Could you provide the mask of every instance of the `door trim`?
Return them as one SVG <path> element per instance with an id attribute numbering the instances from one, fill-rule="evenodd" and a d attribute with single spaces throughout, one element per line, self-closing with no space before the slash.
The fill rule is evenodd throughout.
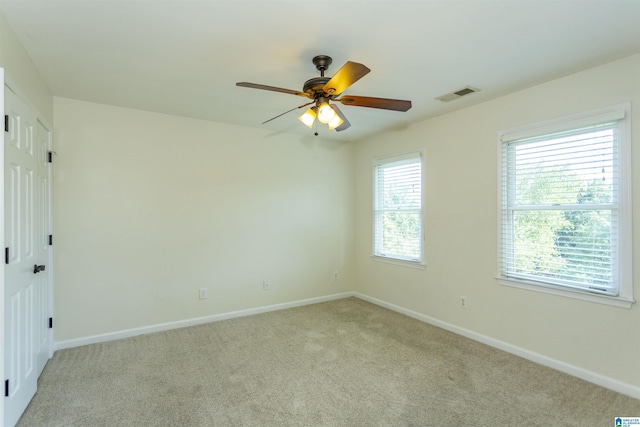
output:
<path id="1" fill-rule="evenodd" d="M 5 264 L 0 262 L 0 307 L 3 307 L 3 314 L 0 318 L 0 378 L 3 384 L 6 379 L 5 374 L 5 320 L 4 316 L 5 298 L 5 286 L 4 282 L 5 270 Z M 5 208 L 4 203 L 4 159 L 5 133 L 3 128 L 0 140 L 2 148 L 0 151 L 0 173 L 3 178 L 0 188 L 0 222 L 4 230 L 4 212 Z M 2 82 L 2 86 L 0 89 L 0 115 L 4 118 L 5 113 L 4 104 L 4 93 L 6 81 L 4 71 L 0 66 L 0 79 Z M 4 423 L 4 404 L 5 400 L 3 397 L 0 402 L 0 422 Z M 1 248 L 5 248 L 4 231 L 0 235 Z"/>

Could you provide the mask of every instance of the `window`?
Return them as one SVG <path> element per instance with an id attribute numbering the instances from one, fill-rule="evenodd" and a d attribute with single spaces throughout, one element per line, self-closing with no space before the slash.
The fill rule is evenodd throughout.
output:
<path id="1" fill-rule="evenodd" d="M 375 256 L 418 263 L 422 263 L 423 226 L 422 221 L 422 152 L 416 152 L 403 155 L 381 159 L 375 159 L 374 164 L 374 246 L 373 252 Z"/>
<path id="2" fill-rule="evenodd" d="M 615 305 L 628 306 L 633 302 L 631 277 L 630 164 L 629 105 L 625 104 L 567 118 L 499 133 L 501 158 L 500 237 L 500 267 L 499 278 L 529 288 L 545 289 L 554 293 L 582 294 L 584 299 L 609 302 Z"/>

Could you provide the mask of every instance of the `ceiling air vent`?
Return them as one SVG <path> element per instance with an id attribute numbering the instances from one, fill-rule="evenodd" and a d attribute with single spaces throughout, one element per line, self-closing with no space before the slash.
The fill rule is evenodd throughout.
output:
<path id="1" fill-rule="evenodd" d="M 435 98 L 436 99 L 444 102 L 448 102 L 469 94 L 480 91 L 480 89 L 469 86 L 460 89 L 446 94 Z"/>

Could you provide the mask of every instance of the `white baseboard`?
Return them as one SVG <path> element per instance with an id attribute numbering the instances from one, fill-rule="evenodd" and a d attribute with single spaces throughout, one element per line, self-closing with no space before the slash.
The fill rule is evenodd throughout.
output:
<path id="1" fill-rule="evenodd" d="M 54 343 L 55 350 L 58 350 L 111 341 L 126 338 L 147 334 L 203 324 L 224 320 L 291 308 L 335 300 L 354 296 L 353 292 L 342 293 L 277 304 L 202 317 L 147 326 L 85 337 L 57 342 Z"/>
<path id="2" fill-rule="evenodd" d="M 562 372 L 634 398 L 640 400 L 640 387 L 628 384 L 572 365 L 489 337 L 477 333 L 404 308 L 354 291 L 353 296 L 374 304 L 408 316 L 465 337 L 504 351 Z"/>

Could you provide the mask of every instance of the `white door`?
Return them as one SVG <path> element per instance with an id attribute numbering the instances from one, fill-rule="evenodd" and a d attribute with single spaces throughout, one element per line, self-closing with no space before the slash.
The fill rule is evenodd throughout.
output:
<path id="1" fill-rule="evenodd" d="M 52 341 L 52 305 L 53 298 L 52 294 L 51 277 L 52 256 L 50 248 L 52 243 L 51 228 L 51 164 L 50 160 L 51 146 L 51 131 L 38 120 L 36 132 L 37 167 L 36 171 L 37 195 L 37 204 L 38 210 L 35 215 L 37 222 L 35 226 L 36 248 L 38 260 L 36 264 L 45 268 L 36 275 L 36 296 L 35 329 L 34 334 L 35 340 L 36 364 L 37 376 L 39 377 L 51 355 Z"/>
<path id="2" fill-rule="evenodd" d="M 5 113 L 8 117 L 8 129 L 5 133 L 5 163 L 4 167 L 5 205 L 5 364 L 5 425 L 10 426 L 15 424 L 37 390 L 37 379 L 46 361 L 41 353 L 49 354 L 50 332 L 43 327 L 48 325 L 45 319 L 49 312 L 51 295 L 49 275 L 46 269 L 49 264 L 49 249 L 44 247 L 49 237 L 44 235 L 49 229 L 49 216 L 43 219 L 44 211 L 49 209 L 49 202 L 43 207 L 43 200 L 48 200 L 50 192 L 42 199 L 43 186 L 49 186 L 48 165 L 44 171 L 41 164 L 50 136 L 40 136 L 39 124 L 35 113 L 7 87 L 5 87 Z M 43 226 L 45 220 L 48 226 Z"/>

